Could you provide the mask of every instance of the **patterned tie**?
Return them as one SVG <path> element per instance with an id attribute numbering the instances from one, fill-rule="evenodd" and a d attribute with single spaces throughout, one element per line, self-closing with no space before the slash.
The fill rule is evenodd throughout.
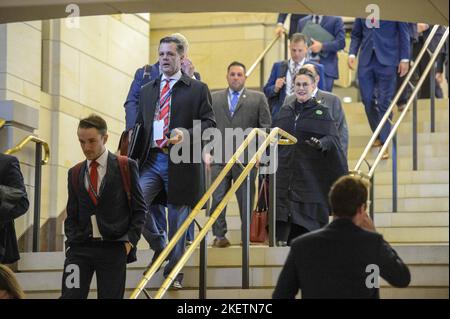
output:
<path id="1" fill-rule="evenodd" d="M 234 113 L 239 99 L 239 92 L 235 91 L 233 91 L 232 96 L 230 103 L 230 113 L 232 117 Z"/>
<path id="2" fill-rule="evenodd" d="M 98 193 L 97 187 L 98 189 L 98 171 L 97 169 L 99 165 L 97 161 L 92 161 L 90 164 L 89 179 L 90 177 L 90 184 L 88 188 L 88 192 L 90 197 L 95 205 L 97 205 L 97 198 L 96 194 Z"/>
<path id="3" fill-rule="evenodd" d="M 173 79 L 165 79 L 166 84 L 165 85 L 162 90 L 160 96 L 160 110 L 158 118 L 158 120 L 163 120 L 164 122 L 163 133 L 163 138 L 159 140 L 156 141 L 156 145 L 160 148 L 162 148 L 167 145 L 168 140 L 166 136 L 169 130 L 169 113 L 171 97 L 169 94 L 170 94 L 170 81 Z"/>
<path id="4" fill-rule="evenodd" d="M 291 83 L 289 83 L 290 87 L 289 88 L 289 95 L 292 95 L 294 92 L 294 80 L 295 76 L 298 72 L 300 68 L 300 64 L 296 62 L 294 62 L 294 66 L 291 71 Z"/>

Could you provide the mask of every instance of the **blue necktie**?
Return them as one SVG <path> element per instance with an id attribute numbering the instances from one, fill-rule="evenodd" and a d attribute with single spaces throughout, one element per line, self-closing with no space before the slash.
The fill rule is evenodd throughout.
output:
<path id="1" fill-rule="evenodd" d="M 239 96 L 239 92 L 235 91 L 233 91 L 232 96 L 230 103 L 230 111 L 231 115 L 233 115 L 235 111 L 237 103 L 238 103 Z"/>

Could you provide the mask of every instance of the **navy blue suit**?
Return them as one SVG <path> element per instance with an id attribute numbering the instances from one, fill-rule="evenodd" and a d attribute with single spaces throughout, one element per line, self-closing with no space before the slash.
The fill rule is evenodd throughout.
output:
<path id="1" fill-rule="evenodd" d="M 407 23 L 380 20 L 380 28 L 368 28 L 365 23 L 365 19 L 357 18 L 354 23 L 351 35 L 351 41 L 349 54 L 356 56 L 359 52 L 358 65 L 358 77 L 362 101 L 364 105 L 371 129 L 375 131 L 381 119 L 387 110 L 395 92 L 396 85 L 397 67 L 402 59 L 410 60 L 410 37 Z M 390 131 L 391 126 L 390 123 L 386 123 L 381 131 L 380 136 L 381 142 L 384 143 Z"/>
<path id="2" fill-rule="evenodd" d="M 286 77 L 288 70 L 288 61 L 281 61 L 274 63 L 270 76 L 266 84 L 263 89 L 265 94 L 268 99 L 269 105 L 271 111 L 272 119 L 273 119 L 280 109 L 284 102 L 286 97 L 286 87 L 285 85 L 281 88 L 279 92 L 275 92 L 275 83 L 278 78 Z M 315 65 L 319 72 L 320 80 L 318 85 L 320 90 L 324 90 L 325 83 L 324 82 L 324 70 L 323 65 L 316 63 L 312 61 L 306 61 L 305 64 L 309 63 Z"/>
<path id="3" fill-rule="evenodd" d="M 320 64 L 322 64 L 324 68 L 325 78 L 325 86 L 324 90 L 330 92 L 332 91 L 334 79 L 339 78 L 338 67 L 338 59 L 337 52 L 345 48 L 345 30 L 343 21 L 341 17 L 331 16 L 323 16 L 320 22 L 320 26 L 336 38 L 332 41 L 322 43 L 323 45 L 321 52 L 319 53 L 320 59 Z M 307 23 L 312 20 L 313 16 L 309 15 L 300 20 L 298 25 L 297 32 L 301 32 Z"/>

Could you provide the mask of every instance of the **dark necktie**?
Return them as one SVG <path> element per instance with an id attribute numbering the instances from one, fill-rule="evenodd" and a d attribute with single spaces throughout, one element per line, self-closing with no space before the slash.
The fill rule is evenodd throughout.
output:
<path id="1" fill-rule="evenodd" d="M 97 196 L 98 192 L 97 187 L 98 189 L 98 171 L 97 169 L 99 165 L 97 161 L 92 161 L 90 164 L 90 168 L 89 175 L 90 181 L 89 190 L 88 192 L 90 197 L 95 205 L 97 205 Z"/>

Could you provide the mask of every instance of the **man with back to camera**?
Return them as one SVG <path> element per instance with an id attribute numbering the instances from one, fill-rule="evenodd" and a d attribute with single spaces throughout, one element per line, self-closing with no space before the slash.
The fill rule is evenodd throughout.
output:
<path id="1" fill-rule="evenodd" d="M 366 211 L 368 204 L 368 190 L 370 183 L 358 176 L 343 176 L 336 181 L 330 191 L 329 198 L 334 218 L 333 222 L 324 228 L 299 237 L 293 241 L 288 257 L 278 279 L 273 298 L 278 299 L 294 298 L 301 289 L 302 298 L 379 298 L 378 274 L 389 283 L 396 287 L 408 287 L 411 278 L 409 270 L 395 251 L 383 238 L 381 234 L 377 233 L 374 225 Z"/>
<path id="2" fill-rule="evenodd" d="M 136 162 L 124 157 L 120 158 L 106 149 L 105 145 L 108 139 L 106 121 L 97 115 L 92 115 L 79 121 L 77 135 L 86 160 L 71 168 L 68 173 L 68 188 L 67 217 L 64 223 L 65 234 L 67 238 L 65 255 L 64 272 L 62 280 L 62 299 L 87 299 L 93 274 L 96 273 L 98 295 L 98 299 L 122 299 L 125 291 L 126 263 L 136 261 L 136 248 L 145 220 L 146 206 L 139 183 L 138 170 Z M 128 170 L 128 174 L 124 174 L 122 170 Z"/>

